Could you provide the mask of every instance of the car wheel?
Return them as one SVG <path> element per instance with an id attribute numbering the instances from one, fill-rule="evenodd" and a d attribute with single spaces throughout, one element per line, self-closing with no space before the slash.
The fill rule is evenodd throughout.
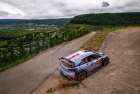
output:
<path id="1" fill-rule="evenodd" d="M 109 62 L 109 58 L 107 57 L 104 59 L 103 66 L 106 66 Z"/>
<path id="2" fill-rule="evenodd" d="M 85 79 L 87 75 L 86 72 L 82 71 L 83 72 L 80 72 L 78 76 L 78 80 L 80 81 Z"/>

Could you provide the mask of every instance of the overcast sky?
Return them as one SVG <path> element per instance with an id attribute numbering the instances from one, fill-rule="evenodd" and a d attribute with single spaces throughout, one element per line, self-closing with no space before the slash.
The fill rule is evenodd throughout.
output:
<path id="1" fill-rule="evenodd" d="M 73 17 L 77 15 L 91 13 L 99 13 L 101 12 L 102 2 L 105 1 L 109 3 L 111 5 L 107 7 L 102 8 L 103 12 L 111 13 L 114 12 L 140 12 L 140 0 L 0 0 L 0 19 L 5 19 L 9 18 L 20 19 L 24 18 L 24 19 L 28 18 L 29 19 L 37 19 L 56 18 L 66 18 Z"/>

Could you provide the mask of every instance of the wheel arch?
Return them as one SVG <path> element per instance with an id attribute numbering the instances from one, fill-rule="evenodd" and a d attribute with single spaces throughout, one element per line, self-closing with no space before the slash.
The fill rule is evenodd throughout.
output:
<path id="1" fill-rule="evenodd" d="M 106 66 L 109 62 L 109 57 L 107 56 L 101 60 L 103 60 L 103 66 Z"/>
<path id="2" fill-rule="evenodd" d="M 85 72 L 86 74 L 86 78 L 88 76 L 89 72 L 88 70 L 81 70 L 77 72 L 76 73 L 76 79 L 77 77 L 81 72 Z"/>

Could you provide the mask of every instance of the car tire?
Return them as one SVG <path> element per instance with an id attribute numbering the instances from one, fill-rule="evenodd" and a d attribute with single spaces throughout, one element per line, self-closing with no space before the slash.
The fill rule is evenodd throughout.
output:
<path id="1" fill-rule="evenodd" d="M 106 66 L 109 62 L 109 58 L 107 56 L 103 61 L 103 66 Z"/>
<path id="2" fill-rule="evenodd" d="M 83 71 L 79 73 L 77 80 L 80 81 L 84 80 L 87 76 L 87 73 L 84 71 Z"/>

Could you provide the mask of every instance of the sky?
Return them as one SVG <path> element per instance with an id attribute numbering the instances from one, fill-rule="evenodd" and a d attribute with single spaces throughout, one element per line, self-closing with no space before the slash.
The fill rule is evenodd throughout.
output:
<path id="1" fill-rule="evenodd" d="M 103 13 L 112 13 L 129 12 L 140 12 L 140 0 L 104 0 L 104 1 L 109 3 L 110 5 L 107 7 L 102 7 L 103 0 L 0 0 L 0 19 L 46 19 L 63 18 L 71 18 L 77 15 L 83 14 L 96 13 L 101 13 L 101 8 Z"/>

